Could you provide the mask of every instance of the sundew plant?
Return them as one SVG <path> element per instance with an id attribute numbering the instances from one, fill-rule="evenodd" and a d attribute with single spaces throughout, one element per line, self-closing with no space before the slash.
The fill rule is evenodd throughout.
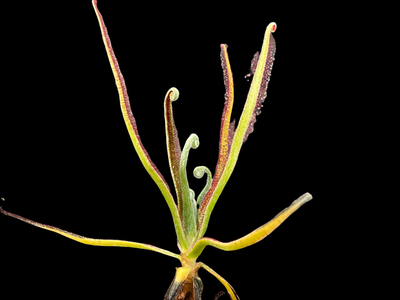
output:
<path id="1" fill-rule="evenodd" d="M 205 166 L 196 167 L 193 172 L 195 178 L 201 178 L 205 175 L 207 180 L 204 188 L 198 195 L 189 187 L 186 168 L 189 152 L 199 146 L 199 137 L 195 134 L 189 135 L 182 149 L 181 147 L 173 117 L 172 103 L 178 99 L 179 93 L 175 87 L 167 91 L 164 102 L 166 140 L 169 163 L 177 199 L 173 198 L 170 188 L 166 181 L 150 158 L 140 139 L 136 122 L 131 109 L 127 91 L 103 18 L 97 7 L 97 0 L 92 2 L 100 27 L 101 33 L 107 54 L 117 86 L 122 114 L 132 142 L 141 162 L 160 190 L 170 210 L 178 242 L 179 254 L 174 253 L 151 245 L 129 241 L 87 238 L 58 228 L 36 222 L 6 211 L 0 207 L 0 213 L 15 218 L 35 226 L 57 233 L 81 243 L 98 246 L 111 246 L 137 248 L 154 251 L 180 260 L 182 266 L 177 268 L 175 276 L 163 300 L 183 299 L 190 300 L 200 300 L 203 288 L 202 282 L 197 272 L 201 267 L 214 275 L 225 287 L 230 297 L 235 300 L 239 298 L 231 286 L 226 280 L 207 265 L 197 260 L 206 246 L 212 246 L 222 250 L 229 251 L 237 250 L 254 244 L 262 240 L 274 230 L 295 211 L 313 197 L 308 193 L 301 196 L 269 222 L 243 237 L 230 242 L 222 242 L 205 236 L 207 228 L 213 209 L 233 171 L 242 146 L 252 131 L 265 99 L 267 87 L 270 79 L 276 48 L 275 41 L 272 34 L 278 26 L 274 23 L 270 23 L 266 29 L 261 52 L 256 53 L 251 63 L 251 72 L 248 76 L 253 76 L 247 99 L 237 127 L 231 120 L 231 115 L 233 103 L 233 78 L 227 52 L 227 45 L 222 44 L 220 53 L 225 89 L 225 103 L 223 111 L 220 130 L 219 153 L 218 159 L 214 174 Z M 216 299 L 223 293 L 218 293 Z"/>

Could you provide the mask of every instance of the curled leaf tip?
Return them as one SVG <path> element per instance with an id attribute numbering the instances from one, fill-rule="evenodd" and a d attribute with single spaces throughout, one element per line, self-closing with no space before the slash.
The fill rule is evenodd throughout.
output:
<path id="1" fill-rule="evenodd" d="M 185 152 L 185 147 L 188 151 L 191 147 L 192 149 L 196 149 L 198 148 L 200 143 L 199 140 L 198 136 L 195 134 L 191 134 L 187 140 L 185 144 L 183 152 L 184 150 Z M 185 154 L 182 154 L 182 156 L 186 156 L 186 152 Z"/>
<path id="2" fill-rule="evenodd" d="M 177 88 L 173 87 L 169 90 L 169 96 L 171 101 L 176 101 L 179 97 L 179 92 Z"/>
<path id="3" fill-rule="evenodd" d="M 201 205 L 202 201 L 203 201 L 206 194 L 209 190 L 211 188 L 212 180 L 212 176 L 211 172 L 207 167 L 203 166 L 199 166 L 194 169 L 194 175 L 197 179 L 201 179 L 206 172 L 207 176 L 207 181 L 205 186 L 202 191 L 199 195 L 197 199 L 197 204 L 200 205 Z"/>
<path id="4" fill-rule="evenodd" d="M 197 179 L 201 179 L 207 171 L 209 172 L 208 168 L 204 166 L 199 166 L 195 168 L 193 172 L 194 175 Z"/>

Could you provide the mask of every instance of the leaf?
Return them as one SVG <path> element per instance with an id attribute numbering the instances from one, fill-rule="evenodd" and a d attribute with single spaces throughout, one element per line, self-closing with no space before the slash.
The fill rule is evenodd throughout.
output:
<path id="1" fill-rule="evenodd" d="M 173 116 L 172 102 L 177 100 L 179 96 L 179 91 L 175 88 L 171 88 L 167 93 L 164 102 L 165 125 L 166 131 L 167 145 L 167 149 L 170 168 L 175 187 L 175 189 L 177 194 L 178 210 L 182 217 L 182 206 L 183 208 L 182 200 L 182 189 L 180 175 L 180 168 L 181 150 L 180 143 L 178 137 L 178 132 L 176 128 Z"/>
<path id="2" fill-rule="evenodd" d="M 204 237 L 212 211 L 222 191 L 230 177 L 236 164 L 242 144 L 253 130 L 255 120 L 255 116 L 259 113 L 266 96 L 266 91 L 271 73 L 275 52 L 275 42 L 272 35 L 276 28 L 276 23 L 270 23 L 267 28 L 265 34 L 262 49 L 258 59 L 257 67 L 254 75 L 247 99 L 237 128 L 234 133 L 232 141 L 228 138 L 229 153 L 220 176 L 214 176 L 213 184 L 206 196 L 199 210 L 199 227 L 198 238 Z M 230 91 L 234 87 L 229 82 L 226 93 L 230 95 Z M 222 122 L 226 128 L 227 119 Z M 226 139 L 226 129 L 220 130 L 224 132 Z"/>
<path id="3" fill-rule="evenodd" d="M 103 18 L 97 7 L 97 0 L 92 1 L 100 27 L 103 40 L 118 90 L 121 108 L 124 120 L 135 149 L 142 163 L 147 171 L 158 186 L 164 197 L 171 212 L 178 240 L 183 249 L 187 249 L 187 245 L 180 217 L 176 206 L 167 183 L 159 171 L 150 158 L 140 139 L 137 128 L 135 119 L 131 110 L 125 82 L 121 72 L 114 52 L 111 43 Z"/>
<path id="4" fill-rule="evenodd" d="M 226 163 L 228 159 L 232 141 L 233 135 L 234 126 L 234 122 L 230 122 L 234 98 L 233 77 L 227 52 L 227 45 L 221 45 L 221 63 L 223 71 L 224 83 L 226 92 L 225 93 L 225 103 L 222 117 L 221 122 L 220 137 L 219 146 L 219 155 L 216 169 L 214 178 L 213 182 L 218 182 L 224 170 Z"/>
<path id="5" fill-rule="evenodd" d="M 216 188 L 225 169 L 226 164 L 228 160 L 234 131 L 235 122 L 230 122 L 234 98 L 234 92 L 233 77 L 227 52 L 227 45 L 223 44 L 222 43 L 220 55 L 225 88 L 225 103 L 221 121 L 219 148 L 219 155 L 214 177 L 212 181 L 211 186 L 201 202 L 201 205 L 199 209 L 199 226 L 201 226 L 203 221 L 207 206 Z"/>
<path id="6" fill-rule="evenodd" d="M 39 223 L 31 220 L 12 213 L 6 211 L 0 207 L 0 213 L 20 220 L 34 226 L 54 232 L 76 241 L 85 244 L 97 246 L 125 247 L 142 249 L 154 251 L 162 254 L 176 258 L 180 260 L 182 258 L 178 255 L 169 251 L 147 244 L 133 242 L 120 240 L 96 239 L 84 237 L 55 227 Z"/>
<path id="7" fill-rule="evenodd" d="M 218 241 L 214 239 L 208 238 L 203 238 L 197 241 L 187 256 L 190 259 L 197 258 L 202 252 L 207 245 L 209 245 L 225 251 L 232 251 L 241 249 L 247 247 L 256 243 L 260 241 L 270 234 L 273 231 L 284 221 L 292 214 L 304 204 L 312 199 L 311 194 L 306 193 L 300 197 L 292 203 L 289 207 L 285 209 L 276 216 L 270 221 L 247 235 L 237 240 L 226 243 Z"/>

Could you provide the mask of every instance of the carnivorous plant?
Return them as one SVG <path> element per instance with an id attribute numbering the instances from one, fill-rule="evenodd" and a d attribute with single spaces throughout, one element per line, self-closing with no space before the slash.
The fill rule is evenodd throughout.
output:
<path id="1" fill-rule="evenodd" d="M 166 139 L 169 163 L 177 198 L 175 202 L 169 187 L 161 174 L 150 158 L 140 139 L 136 122 L 131 110 L 126 87 L 103 19 L 97 7 L 97 1 L 93 0 L 92 3 L 99 23 L 102 36 L 107 54 L 117 86 L 122 114 L 135 149 L 143 165 L 157 185 L 166 201 L 171 213 L 177 237 L 180 254 L 176 254 L 169 251 L 147 244 L 118 240 L 92 239 L 33 221 L 6 211 L 0 207 L 0 212 L 35 226 L 52 231 L 79 242 L 90 245 L 127 247 L 151 250 L 180 260 L 182 266 L 176 270 L 175 276 L 165 296 L 164 300 L 181 299 L 200 300 L 203 287 L 202 282 L 198 275 L 198 271 L 201 267 L 214 275 L 224 286 L 232 299 L 239 299 L 234 290 L 226 280 L 205 264 L 196 261 L 206 246 L 212 246 L 222 250 L 229 251 L 237 250 L 251 245 L 263 239 L 274 230 L 287 218 L 305 203 L 313 198 L 308 192 L 301 196 L 269 222 L 243 237 L 230 242 L 222 242 L 204 236 L 206 232 L 212 211 L 235 166 L 242 146 L 252 131 L 257 116 L 260 112 L 262 104 L 266 97 L 266 92 L 270 77 L 275 53 L 275 41 L 272 35 L 278 25 L 270 23 L 266 29 L 262 47 L 261 53 L 256 53 L 251 63 L 251 73 L 253 77 L 247 99 L 237 127 L 230 121 L 233 102 L 233 78 L 227 52 L 227 45 L 221 45 L 221 57 L 225 89 L 225 105 L 223 111 L 220 130 L 219 155 L 214 174 L 205 166 L 199 166 L 194 169 L 194 177 L 199 178 L 207 175 L 207 182 L 200 194 L 196 196 L 194 191 L 189 188 L 186 167 L 190 149 L 196 149 L 199 145 L 199 137 L 195 134 L 191 134 L 182 149 L 179 142 L 173 116 L 172 103 L 178 99 L 179 93 L 176 88 L 172 88 L 166 93 L 164 104 Z"/>

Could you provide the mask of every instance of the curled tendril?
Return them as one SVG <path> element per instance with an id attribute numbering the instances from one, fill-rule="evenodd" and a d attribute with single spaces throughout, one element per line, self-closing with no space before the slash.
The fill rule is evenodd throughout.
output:
<path id="1" fill-rule="evenodd" d="M 206 194 L 210 188 L 212 183 L 212 175 L 210 171 L 207 167 L 203 166 L 198 166 L 200 167 L 196 167 L 193 172 L 194 176 L 198 179 L 201 179 L 206 172 L 207 176 L 207 181 L 205 186 L 199 195 L 197 199 L 197 204 L 200 205 L 201 205 L 202 201 L 203 201 Z"/>

